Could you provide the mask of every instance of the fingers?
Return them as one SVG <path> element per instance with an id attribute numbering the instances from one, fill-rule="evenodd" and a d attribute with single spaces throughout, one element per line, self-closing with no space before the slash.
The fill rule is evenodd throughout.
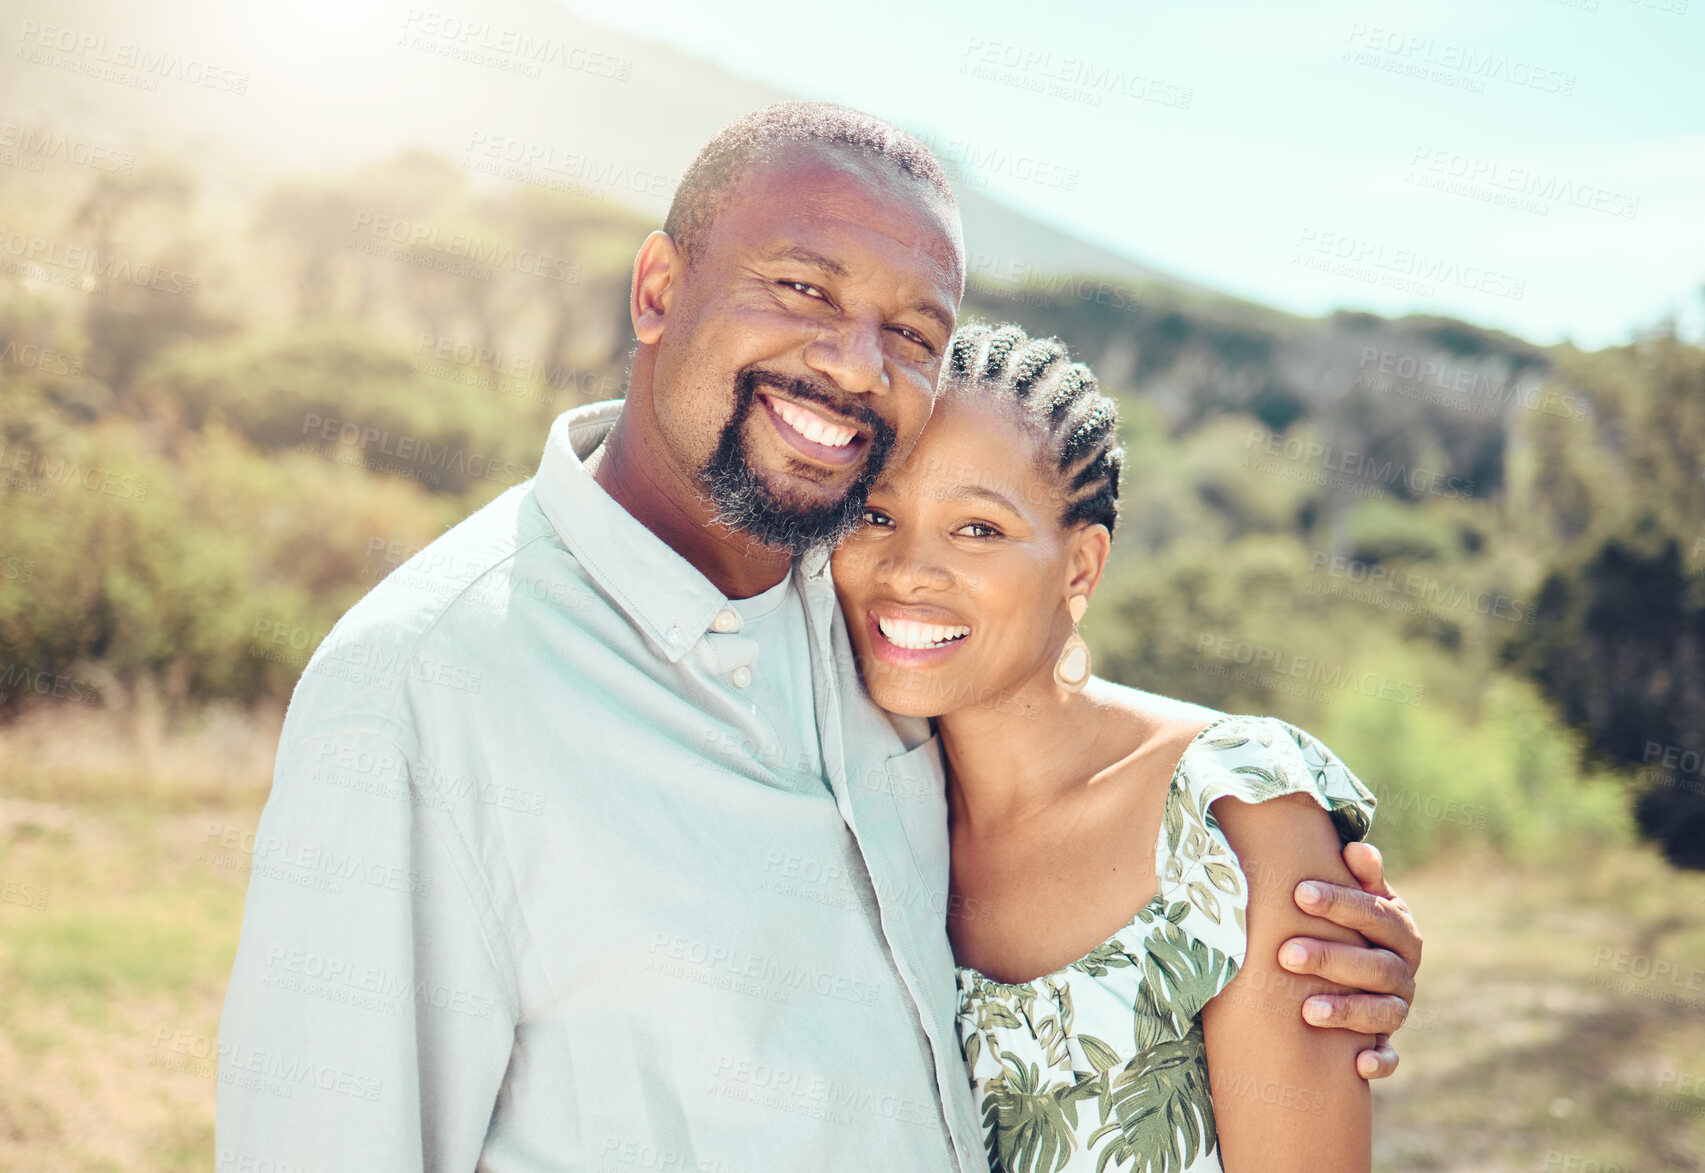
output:
<path id="1" fill-rule="evenodd" d="M 1412 989 L 1414 971 L 1419 967 L 1423 941 L 1409 909 L 1400 900 L 1316 880 L 1300 882 L 1294 891 L 1294 902 L 1305 912 L 1358 932 L 1371 943 L 1398 955 L 1406 962 Z"/>
<path id="2" fill-rule="evenodd" d="M 1364 891 L 1395 899 L 1397 894 L 1390 886 L 1384 875 L 1382 855 L 1376 847 L 1364 841 L 1355 841 L 1346 844 L 1342 853 L 1345 864 L 1361 885 Z"/>
<path id="3" fill-rule="evenodd" d="M 1381 1034 L 1376 1037 L 1374 1048 L 1359 1052 L 1356 1059 L 1358 1073 L 1366 1080 L 1385 1079 L 1394 1073 L 1399 1063 L 1399 1056 L 1390 1043 L 1388 1036 Z"/>
<path id="4" fill-rule="evenodd" d="M 1407 1000 L 1390 995 L 1355 994 L 1315 994 L 1305 1000 L 1302 1008 L 1303 1020 L 1317 1027 L 1345 1029 L 1367 1034 L 1387 1035 L 1401 1028 L 1409 1010 Z"/>
<path id="5" fill-rule="evenodd" d="M 1412 970 L 1404 958 L 1383 948 L 1372 948 L 1304 937 L 1292 937 L 1281 946 L 1278 958 L 1280 965 L 1293 973 L 1312 974 L 1343 987 L 1376 995 L 1395 995 L 1406 1003 L 1413 998 L 1415 987 Z M 1394 1025 L 1380 1030 L 1396 1030 Z"/>

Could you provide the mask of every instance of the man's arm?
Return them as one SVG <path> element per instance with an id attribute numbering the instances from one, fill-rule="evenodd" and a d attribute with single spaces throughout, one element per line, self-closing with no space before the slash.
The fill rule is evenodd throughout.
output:
<path id="1" fill-rule="evenodd" d="M 496 920 L 463 838 L 440 794 L 411 787 L 410 766 L 390 738 L 360 729 L 299 737 L 280 751 L 273 789 L 253 841 L 252 872 L 242 934 L 220 1026 L 215 1169 L 384 1169 L 406 1173 L 469 1172 L 476 1167 L 513 1045 L 516 1000 L 510 957 L 494 943 Z"/>
<path id="2" fill-rule="evenodd" d="M 1381 855 L 1370 843 L 1352 842 L 1343 847 L 1342 860 L 1359 884 L 1359 889 L 1326 880 L 1310 880 L 1297 884 L 1292 897 L 1301 911 L 1360 934 L 1369 943 L 1365 946 L 1315 937 L 1290 937 L 1279 949 L 1278 962 L 1291 973 L 1313 975 L 1359 993 L 1319 993 L 1304 1001 L 1301 1014 L 1309 1024 L 1375 1035 L 1375 1046 L 1357 1054 L 1357 1071 L 1366 1079 L 1384 1078 L 1395 1071 L 1399 1059 L 1388 1038 L 1405 1023 L 1414 994 L 1423 941 L 1410 909 L 1385 880 Z"/>

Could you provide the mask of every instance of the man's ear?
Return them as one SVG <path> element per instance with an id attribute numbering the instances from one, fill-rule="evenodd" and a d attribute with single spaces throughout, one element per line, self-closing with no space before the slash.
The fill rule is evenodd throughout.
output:
<path id="1" fill-rule="evenodd" d="M 1105 525 L 1098 523 L 1078 527 L 1069 537 L 1067 596 L 1083 595 L 1092 596 L 1104 571 L 1109 556 L 1111 540 L 1110 532 Z"/>
<path id="2" fill-rule="evenodd" d="M 649 234 L 636 255 L 630 290 L 630 315 L 636 339 L 643 344 L 655 344 L 661 336 L 667 314 L 675 297 L 676 288 L 685 268 L 684 256 L 671 238 L 660 229 Z"/>

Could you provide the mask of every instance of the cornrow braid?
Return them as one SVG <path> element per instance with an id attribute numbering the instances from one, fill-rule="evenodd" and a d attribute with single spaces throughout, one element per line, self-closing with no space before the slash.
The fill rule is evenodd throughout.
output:
<path id="1" fill-rule="evenodd" d="M 1060 520 L 1068 527 L 1082 523 L 1103 524 L 1112 532 L 1117 524 L 1119 482 L 1125 453 L 1117 438 L 1118 413 L 1115 401 L 1100 392 L 1096 378 L 1086 365 L 1071 361 L 1064 345 L 1056 338 L 1031 339 L 1019 326 L 972 323 L 960 326 L 952 337 L 944 379 L 945 389 L 1011 402 L 1019 409 L 1026 426 L 1038 437 L 1045 467 L 1051 463 L 1065 489 L 1066 503 Z"/>

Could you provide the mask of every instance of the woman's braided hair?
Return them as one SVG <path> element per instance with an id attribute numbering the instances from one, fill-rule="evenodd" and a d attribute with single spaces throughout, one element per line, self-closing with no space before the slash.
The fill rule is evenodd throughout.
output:
<path id="1" fill-rule="evenodd" d="M 1125 452 L 1117 437 L 1117 403 L 1099 391 L 1097 380 L 1087 366 L 1071 361 L 1063 344 L 1057 338 L 1030 338 L 1020 326 L 973 323 L 960 326 L 954 333 L 942 377 L 942 391 L 1007 401 L 1019 408 L 1024 426 L 1036 436 L 1044 471 L 1058 474 L 1066 499 L 1061 524 L 1100 523 L 1112 533 L 1117 523 L 1119 482 Z"/>

